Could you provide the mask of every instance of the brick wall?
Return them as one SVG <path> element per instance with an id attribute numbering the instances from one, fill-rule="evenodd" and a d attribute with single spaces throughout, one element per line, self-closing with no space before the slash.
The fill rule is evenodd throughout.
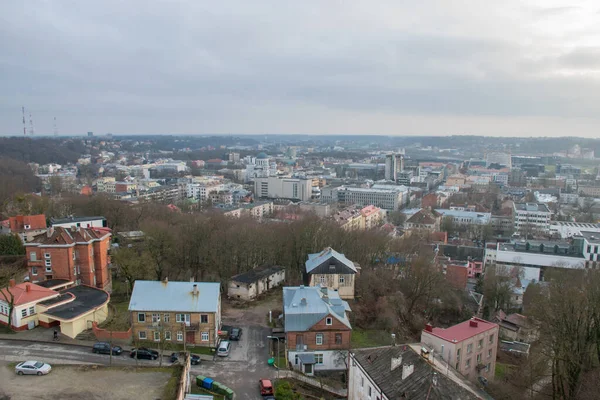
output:
<path id="1" fill-rule="evenodd" d="M 93 242 L 94 250 L 94 257 L 96 280 L 96 286 L 103 289 L 109 287 L 111 279 L 108 267 L 109 261 L 108 253 L 110 242 L 110 237 L 108 237 L 103 240 L 98 242 Z"/>
<path id="2" fill-rule="evenodd" d="M 332 325 L 326 325 L 326 318 L 320 321 L 312 327 L 309 331 L 303 332 L 288 332 L 286 342 L 288 350 L 296 350 L 296 346 L 299 342 L 299 337 L 302 337 L 303 344 L 307 346 L 307 350 L 319 350 L 342 349 L 348 349 L 350 345 L 351 333 L 351 329 L 337 320 L 337 319 L 333 317 Z M 316 345 L 316 340 L 317 334 L 323 334 L 323 345 Z M 341 343 L 336 344 L 335 340 L 336 334 L 341 335 Z"/>

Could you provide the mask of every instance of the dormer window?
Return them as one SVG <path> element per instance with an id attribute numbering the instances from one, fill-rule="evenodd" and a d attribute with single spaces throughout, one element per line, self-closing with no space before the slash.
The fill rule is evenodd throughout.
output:
<path id="1" fill-rule="evenodd" d="M 28 225 L 24 225 L 24 229 L 26 230 L 31 229 L 31 226 L 27 224 Z"/>
<path id="2" fill-rule="evenodd" d="M 331 326 L 333 322 L 333 321 L 332 317 L 327 317 L 326 320 L 326 325 Z"/>

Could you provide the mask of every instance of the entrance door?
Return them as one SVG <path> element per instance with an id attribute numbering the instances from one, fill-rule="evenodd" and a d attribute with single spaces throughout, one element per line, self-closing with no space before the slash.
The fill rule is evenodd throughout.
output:
<path id="1" fill-rule="evenodd" d="M 304 364 L 304 373 L 308 375 L 313 373 L 313 365 L 311 364 Z"/>
<path id="2" fill-rule="evenodd" d="M 186 343 L 195 343 L 195 332 L 193 331 L 186 331 Z"/>

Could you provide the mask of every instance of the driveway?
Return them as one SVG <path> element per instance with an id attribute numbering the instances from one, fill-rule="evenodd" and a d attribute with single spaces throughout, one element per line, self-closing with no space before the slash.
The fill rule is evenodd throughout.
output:
<path id="1" fill-rule="evenodd" d="M 270 328 L 262 326 L 241 326 L 243 332 L 241 340 L 232 342 L 232 346 L 228 357 L 218 357 L 213 361 L 203 361 L 201 365 L 192 367 L 191 371 L 192 375 L 204 375 L 226 385 L 236 392 L 238 400 L 257 400 L 262 399 L 258 390 L 258 379 L 274 379 L 277 375 L 276 369 L 267 365 L 267 361 L 269 357 L 269 340 L 267 336 L 271 333 Z"/>

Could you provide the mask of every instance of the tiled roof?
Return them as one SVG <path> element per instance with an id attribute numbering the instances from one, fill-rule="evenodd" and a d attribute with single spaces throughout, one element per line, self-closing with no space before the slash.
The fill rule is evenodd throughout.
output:
<path id="1" fill-rule="evenodd" d="M 99 240 L 105 238 L 106 236 L 110 236 L 110 232 L 108 232 L 104 229 L 98 228 L 78 228 L 74 229 L 61 227 L 51 228 L 49 232 L 35 236 L 33 240 L 27 243 L 29 245 L 33 244 L 48 245 L 67 245 L 84 242 L 88 242 L 92 240 Z"/>
<path id="2" fill-rule="evenodd" d="M 499 325 L 477 318 L 473 318 L 448 328 L 433 328 L 431 333 L 436 336 L 450 342 L 460 342 L 469 338 L 497 327 Z"/>
<path id="3" fill-rule="evenodd" d="M 9 224 L 11 231 L 20 231 L 25 230 L 25 225 L 28 225 L 30 230 L 42 229 L 46 228 L 46 218 L 44 214 L 40 214 L 38 215 L 25 215 L 27 216 L 20 215 L 12 217 L 9 217 Z"/>
<path id="4" fill-rule="evenodd" d="M 411 223 L 430 225 L 435 224 L 437 219 L 440 215 L 436 211 L 432 210 L 422 209 L 421 210 L 412 215 L 406 222 Z"/>
<path id="5" fill-rule="evenodd" d="M 0 300 L 7 302 L 7 299 L 9 303 L 11 294 L 14 296 L 14 305 L 16 306 L 32 302 L 37 300 L 44 299 L 59 295 L 59 293 L 53 290 L 42 287 L 33 283 L 20 283 L 11 288 L 4 288 L 0 290 Z M 29 291 L 26 289 L 29 288 Z"/>

